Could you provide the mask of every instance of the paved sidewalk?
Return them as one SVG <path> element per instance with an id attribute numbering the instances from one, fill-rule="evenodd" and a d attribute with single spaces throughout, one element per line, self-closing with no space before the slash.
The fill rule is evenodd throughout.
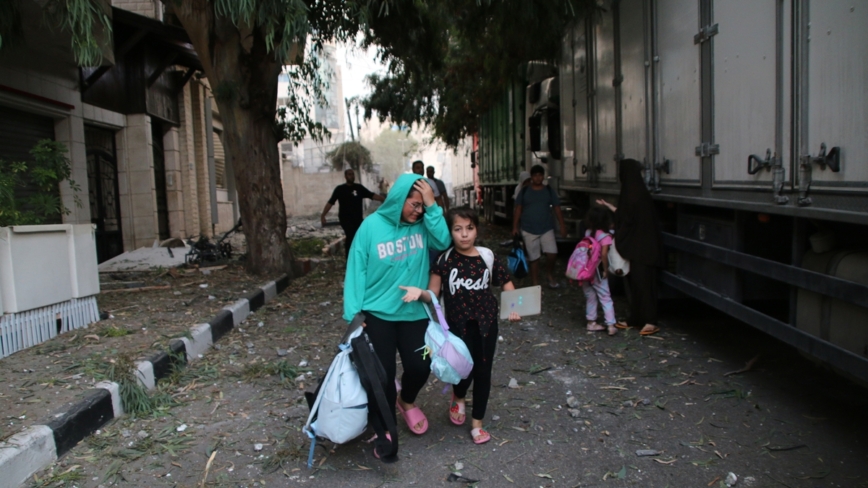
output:
<path id="1" fill-rule="evenodd" d="M 106 381 L 95 384 L 95 389 L 87 392 L 76 402 L 53 414 L 47 422 L 35 424 L 1 442 L 0 448 L 0 488 L 14 488 L 23 483 L 32 475 L 64 455 L 86 437 L 112 420 L 124 414 L 117 383 Z M 170 342 L 168 352 L 160 352 L 138 363 L 138 375 L 140 383 L 150 390 L 154 389 L 158 381 L 171 373 L 179 361 L 187 362 L 202 357 L 211 346 L 254 312 L 287 288 L 290 279 L 284 275 L 265 284 L 252 293 L 225 307 L 211 321 L 193 327 L 187 336 Z M 14 355 L 5 361 L 11 364 L 16 360 Z"/>

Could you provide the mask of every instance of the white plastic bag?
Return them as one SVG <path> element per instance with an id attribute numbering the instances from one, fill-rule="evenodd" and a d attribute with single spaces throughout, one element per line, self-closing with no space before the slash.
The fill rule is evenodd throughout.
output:
<path id="1" fill-rule="evenodd" d="M 624 276 L 628 274 L 630 270 L 630 262 L 622 257 L 617 251 L 614 238 L 608 253 L 609 267 L 609 271 L 615 275 L 620 276 Z"/>

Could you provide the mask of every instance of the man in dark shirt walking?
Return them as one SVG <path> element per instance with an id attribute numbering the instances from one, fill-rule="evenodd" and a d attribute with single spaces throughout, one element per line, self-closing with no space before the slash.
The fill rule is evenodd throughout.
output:
<path id="1" fill-rule="evenodd" d="M 321 225 L 326 226 L 326 216 L 335 203 L 339 202 L 339 211 L 338 216 L 340 224 L 346 235 L 345 246 L 345 253 L 347 257 L 354 237 L 363 220 L 363 198 L 369 198 L 381 202 L 386 198 L 378 194 L 375 194 L 360 184 L 355 184 L 355 174 L 353 169 L 346 169 L 345 174 L 346 183 L 336 186 L 321 215 Z"/>

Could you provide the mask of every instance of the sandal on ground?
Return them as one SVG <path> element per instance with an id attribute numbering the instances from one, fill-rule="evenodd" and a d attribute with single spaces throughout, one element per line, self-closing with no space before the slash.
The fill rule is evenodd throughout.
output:
<path id="1" fill-rule="evenodd" d="M 464 424 L 466 419 L 466 409 L 465 411 L 466 404 L 457 402 L 457 398 L 453 395 L 449 413 L 449 417 L 452 423 L 459 426 Z M 455 417 L 460 415 L 460 421 Z"/>
<path id="2" fill-rule="evenodd" d="M 473 442 L 478 445 L 488 442 L 491 438 L 490 434 L 481 428 L 475 428 L 470 431 Z"/>
<path id="3" fill-rule="evenodd" d="M 607 325 L 607 332 L 609 336 L 613 336 L 616 335 L 618 330 L 615 324 L 611 324 L 613 325 Z"/>
<path id="4" fill-rule="evenodd" d="M 657 326 L 650 324 L 646 324 L 642 329 L 639 334 L 643 336 L 651 335 L 656 333 L 660 330 Z"/>
<path id="5" fill-rule="evenodd" d="M 558 282 L 552 281 L 553 282 L 549 282 L 548 286 L 552 289 L 557 289 L 561 286 L 560 285 Z"/>
<path id="6" fill-rule="evenodd" d="M 603 326 L 594 322 L 589 322 L 586 327 L 587 331 L 592 332 L 597 332 L 606 330 L 606 327 Z"/>
<path id="7" fill-rule="evenodd" d="M 615 327 L 619 329 L 627 329 L 631 328 L 627 323 L 621 322 L 616 322 Z"/>
<path id="8" fill-rule="evenodd" d="M 401 401 L 395 401 L 398 409 L 402 415 L 410 431 L 417 435 L 424 434 L 428 429 L 428 422 L 427 418 L 424 414 L 417 406 L 405 411 L 400 402 Z M 423 427 L 418 428 L 415 426 L 421 422 Z"/>

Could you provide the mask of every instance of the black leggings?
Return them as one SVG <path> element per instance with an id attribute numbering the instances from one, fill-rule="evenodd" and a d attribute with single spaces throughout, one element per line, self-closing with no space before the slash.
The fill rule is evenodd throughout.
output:
<path id="1" fill-rule="evenodd" d="M 423 351 L 418 349 L 424 346 L 424 337 L 428 322 L 428 318 L 409 322 L 383 320 L 368 312 L 363 312 L 366 317 L 366 326 L 365 330 L 387 375 L 386 398 L 392 407 L 391 412 L 392 417 L 396 418 L 394 406 L 397 399 L 397 393 L 394 379 L 396 375 L 396 350 L 400 355 L 403 367 L 401 399 L 406 403 L 414 403 L 417 395 L 427 382 L 431 369 L 430 358 L 423 358 Z"/>
<path id="2" fill-rule="evenodd" d="M 497 322 L 489 326 L 487 337 L 482 335 L 477 321 L 471 320 L 460 331 L 458 327 L 450 329 L 463 340 L 469 349 L 474 362 L 472 371 L 469 377 L 453 387 L 453 393 L 458 398 L 465 398 L 470 385 L 474 383 L 472 410 L 472 419 L 483 420 L 490 394 L 492 366 L 496 348 L 498 333 Z"/>

